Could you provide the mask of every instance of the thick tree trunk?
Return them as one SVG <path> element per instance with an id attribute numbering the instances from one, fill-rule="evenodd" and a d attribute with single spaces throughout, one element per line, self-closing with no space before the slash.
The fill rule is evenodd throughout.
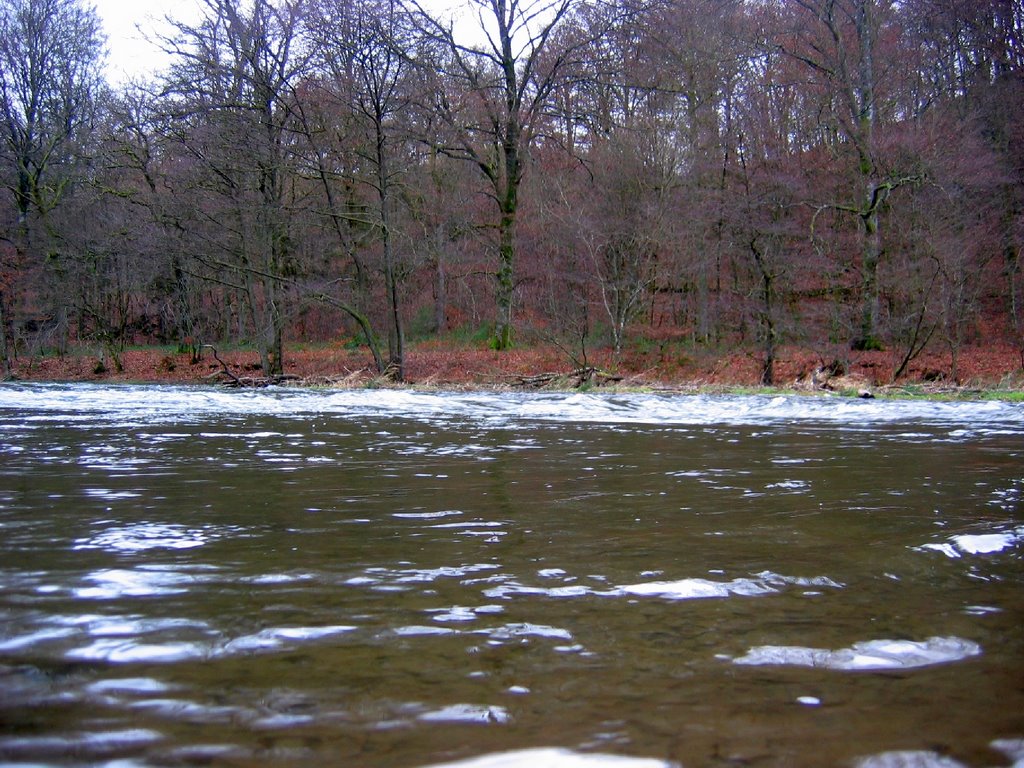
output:
<path id="1" fill-rule="evenodd" d="M 263 278 L 258 281 L 258 293 L 250 299 L 257 338 L 263 375 L 267 377 L 277 376 L 283 373 L 283 319 L 277 294 L 277 284 L 273 278 Z"/>
<path id="2" fill-rule="evenodd" d="M 883 346 L 878 336 L 878 321 L 879 301 L 878 270 L 881 257 L 881 237 L 877 204 L 869 200 L 867 203 L 868 209 L 861 217 L 862 255 L 861 266 L 861 317 L 858 335 L 851 346 L 857 350 L 882 350 Z"/>
<path id="3" fill-rule="evenodd" d="M 266 376 L 276 376 L 284 373 L 284 364 L 282 323 L 275 305 L 271 313 L 271 321 L 270 338 L 266 355 L 267 365 L 263 368 Z"/>
<path id="4" fill-rule="evenodd" d="M 513 320 L 515 249 L 514 236 L 515 212 L 511 211 L 502 211 L 499 230 L 499 262 L 496 274 L 496 301 L 497 317 L 493 345 L 496 350 L 509 350 L 513 342 Z"/>
<path id="5" fill-rule="evenodd" d="M 505 125 L 505 138 L 502 148 L 503 172 L 497 176 L 497 189 L 500 213 L 499 225 L 498 266 L 496 274 L 496 307 L 497 313 L 495 333 L 493 344 L 496 350 L 509 350 L 513 343 L 513 315 L 515 280 L 516 240 L 516 219 L 518 207 L 518 195 L 522 172 L 520 161 L 521 128 L 512 104 L 509 104 L 509 116 Z"/>

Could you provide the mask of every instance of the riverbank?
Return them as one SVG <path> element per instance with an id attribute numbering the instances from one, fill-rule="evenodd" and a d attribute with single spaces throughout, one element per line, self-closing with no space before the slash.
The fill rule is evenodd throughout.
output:
<path id="1" fill-rule="evenodd" d="M 634 346 L 615 359 L 610 350 L 597 350 L 581 365 L 553 346 L 535 345 L 498 352 L 476 345 L 441 339 L 413 345 L 407 353 L 405 386 L 444 389 L 628 388 L 661 391 L 747 391 L 760 388 L 761 358 L 750 349 L 721 353 L 685 348 L 676 342 L 652 342 Z M 1024 397 L 1024 370 L 1021 351 L 1007 343 L 962 348 L 954 365 L 949 352 L 925 352 L 915 358 L 895 382 L 892 375 L 902 361 L 897 351 L 852 352 L 839 347 L 822 351 L 783 347 L 776 361 L 773 387 L 803 391 L 826 390 L 847 394 L 976 396 L 980 394 Z M 258 384 L 262 382 L 257 351 L 245 348 L 202 350 L 198 359 L 170 348 L 151 347 L 125 350 L 119 357 L 120 371 L 112 360 L 94 348 L 80 348 L 65 354 L 18 358 L 13 369 L 16 379 L 31 381 L 72 381 Z M 291 345 L 285 353 L 285 384 L 326 387 L 392 386 L 396 383 L 376 373 L 367 350 L 335 344 L 309 345 Z"/>

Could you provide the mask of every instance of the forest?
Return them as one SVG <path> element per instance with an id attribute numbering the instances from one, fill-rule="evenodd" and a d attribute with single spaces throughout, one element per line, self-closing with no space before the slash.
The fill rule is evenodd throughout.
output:
<path id="1" fill-rule="evenodd" d="M 170 20 L 173 30 L 157 42 L 171 56 L 167 68 L 135 82 L 113 85 L 104 76 L 105 43 L 98 15 L 86 0 L 0 0 L 0 365 L 9 377 L 14 362 L 92 344 L 115 370 L 126 347 L 165 344 L 196 356 L 203 345 L 245 345 L 256 352 L 264 375 L 283 372 L 290 343 L 358 345 L 380 374 L 403 381 L 411 343 L 454 336 L 500 351 L 541 340 L 582 363 L 600 346 L 614 357 L 643 340 L 672 339 L 693 349 L 749 349 L 765 384 L 775 381 L 778 351 L 791 343 L 832 358 L 874 349 L 892 352 L 894 380 L 923 349 L 942 349 L 955 379 L 961 350 L 986 339 L 1024 343 L 1024 6 L 1017 0 L 468 0 L 453 13 L 417 0 L 202 0 L 197 20 Z"/>

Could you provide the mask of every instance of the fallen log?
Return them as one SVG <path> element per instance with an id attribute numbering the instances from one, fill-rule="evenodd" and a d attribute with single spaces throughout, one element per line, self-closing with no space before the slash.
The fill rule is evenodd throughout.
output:
<path id="1" fill-rule="evenodd" d="M 624 377 L 602 371 L 592 366 L 578 368 L 566 373 L 549 372 L 531 375 L 519 374 L 513 375 L 514 385 L 526 388 L 540 388 L 554 386 L 560 387 L 567 386 L 574 388 L 579 388 L 591 382 L 599 386 L 621 381 Z"/>

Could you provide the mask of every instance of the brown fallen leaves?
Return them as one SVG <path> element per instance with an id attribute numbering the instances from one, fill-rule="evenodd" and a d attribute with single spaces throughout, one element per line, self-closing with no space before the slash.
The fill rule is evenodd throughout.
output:
<path id="1" fill-rule="evenodd" d="M 520 347 L 503 353 L 452 341 L 421 342 L 406 355 L 406 381 L 411 385 L 450 389 L 599 386 L 644 387 L 681 390 L 758 386 L 762 363 L 757 353 L 742 349 L 718 354 L 679 346 L 630 349 L 616 361 L 607 349 L 593 353 L 586 366 L 577 365 L 555 348 L 543 346 Z M 839 348 L 824 351 L 789 347 L 781 349 L 775 365 L 775 385 L 800 389 L 859 389 L 911 384 L 933 388 L 1024 389 L 1022 351 L 1006 342 L 960 349 L 954 377 L 950 353 L 939 350 L 917 356 L 897 383 L 891 380 L 899 361 L 896 352 L 852 352 Z M 206 349 L 196 362 L 188 353 L 169 352 L 166 348 L 129 349 L 121 354 L 120 372 L 95 349 L 83 349 L 61 356 L 19 357 L 14 364 L 14 376 L 20 380 L 192 383 L 232 383 L 233 378 L 246 383 L 262 383 L 258 354 L 252 349 L 219 350 L 224 366 Z M 277 383 L 343 387 L 394 384 L 374 371 L 371 356 L 364 350 L 327 344 L 293 346 L 285 352 L 285 376 Z"/>

